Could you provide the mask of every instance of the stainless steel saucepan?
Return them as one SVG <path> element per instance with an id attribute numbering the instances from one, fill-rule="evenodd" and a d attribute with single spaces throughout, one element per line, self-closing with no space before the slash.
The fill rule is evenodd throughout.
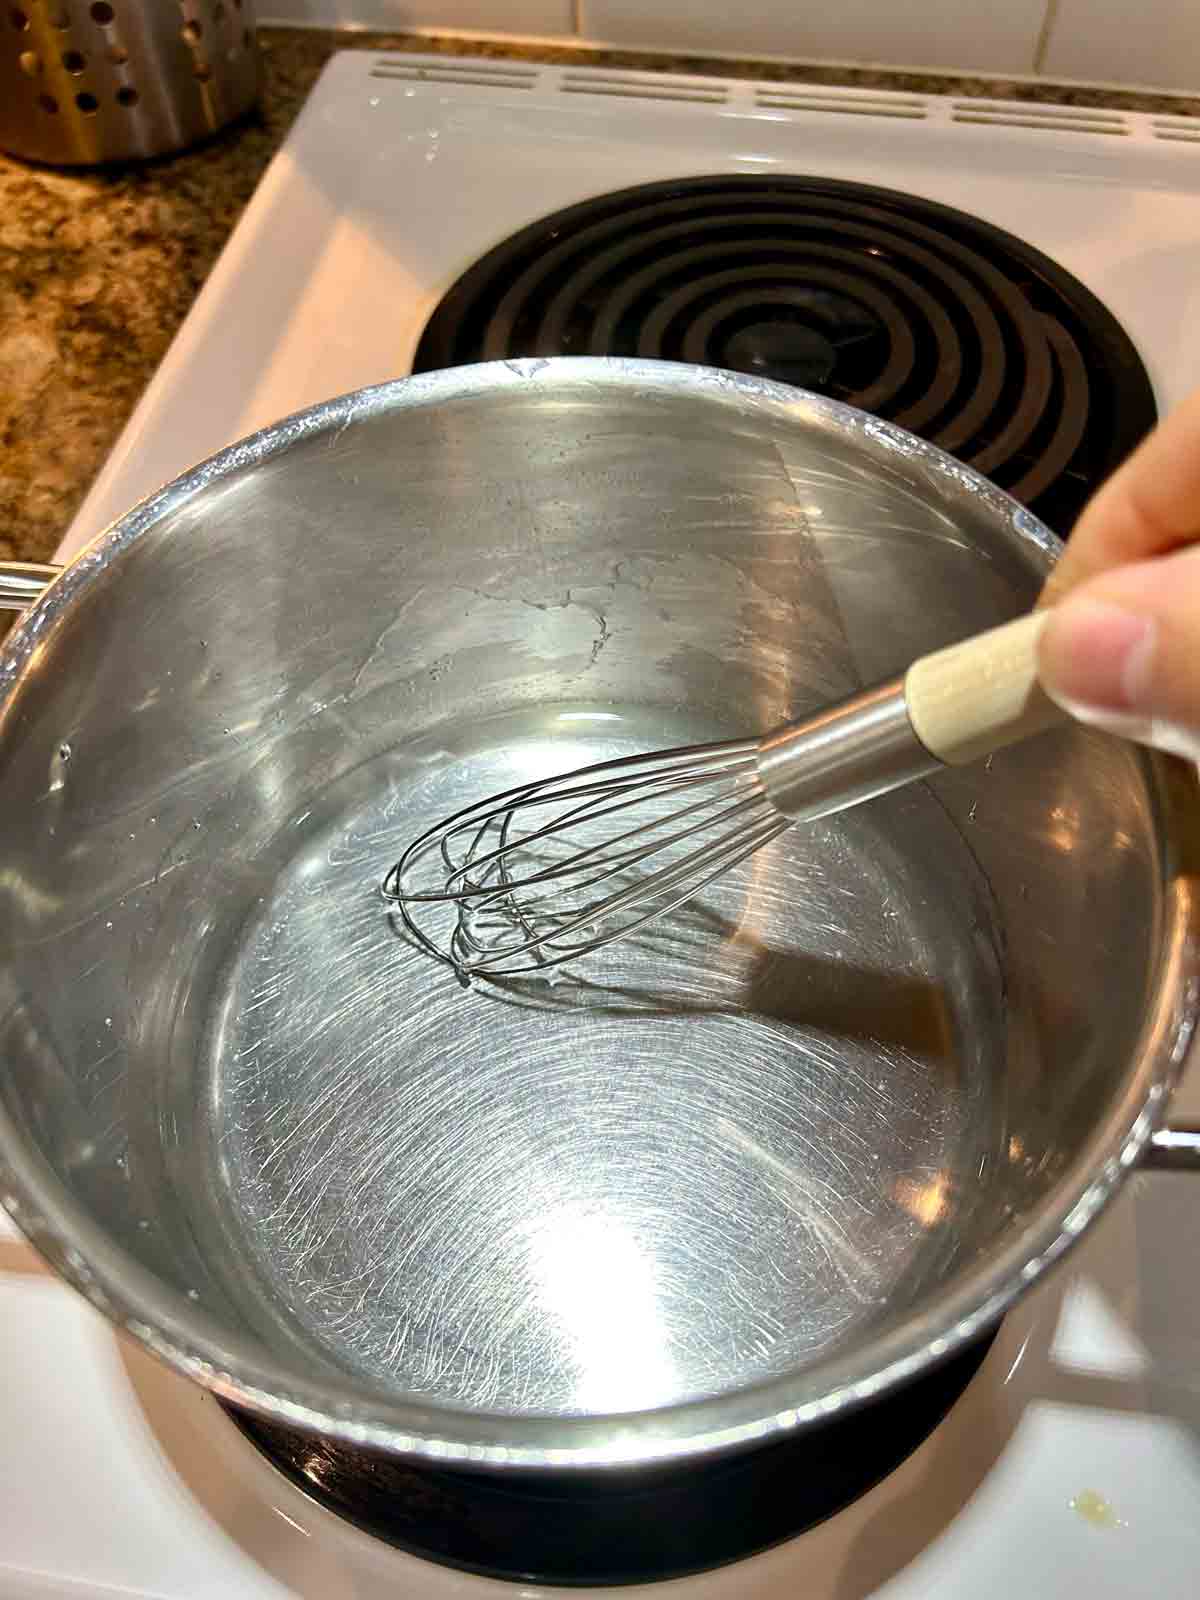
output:
<path id="1" fill-rule="evenodd" d="M 119 1327 L 217 1393 L 274 1418 L 406 1455 L 510 1468 L 681 1461 L 804 1427 L 898 1385 L 986 1329 L 1089 1225 L 1137 1162 L 1197 1165 L 1200 1139 L 1161 1125 L 1200 1007 L 1198 786 L 1185 766 L 1078 728 L 1057 732 L 827 822 L 793 830 L 683 913 L 551 981 L 460 987 L 389 925 L 377 884 L 410 836 L 465 798 L 604 755 L 771 727 L 1030 606 L 1058 548 L 1052 535 L 998 490 L 925 443 L 843 406 L 748 378 L 670 364 L 568 359 L 506 363 L 406 380 L 329 402 L 232 447 L 132 510 L 32 601 L 0 653 L 0 789 L 5 817 L 0 885 L 0 1199 L 51 1263 Z"/>

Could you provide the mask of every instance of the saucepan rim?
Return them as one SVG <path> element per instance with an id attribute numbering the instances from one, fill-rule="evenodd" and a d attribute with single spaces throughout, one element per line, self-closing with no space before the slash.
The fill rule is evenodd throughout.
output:
<path id="1" fill-rule="evenodd" d="M 984 1334 L 1085 1232 L 1144 1154 L 1163 1118 L 1200 1012 L 1200 870 L 1186 843 L 1200 810 L 1196 772 L 1170 757 L 1146 754 L 1146 773 L 1157 810 L 1162 892 L 1162 943 L 1151 998 L 1122 1091 L 1101 1113 L 1084 1147 L 1048 1194 L 1015 1224 L 1007 1242 L 884 1331 L 828 1361 L 724 1393 L 637 1413 L 581 1416 L 490 1413 L 393 1395 L 345 1375 L 312 1376 L 282 1353 L 271 1355 L 162 1282 L 124 1250 L 70 1193 L 0 1104 L 0 1201 L 46 1261 L 114 1324 L 172 1367 L 228 1401 L 283 1424 L 406 1457 L 490 1469 L 603 1469 L 686 1461 L 763 1442 L 832 1418 L 892 1390 Z M 499 362 L 404 378 L 321 402 L 226 448 L 143 500 L 96 538 L 33 603 L 0 649 L 0 737 L 25 676 L 36 672 L 48 635 L 110 567 L 162 520 L 211 488 L 275 458 L 306 438 L 333 433 L 378 414 L 486 395 L 518 385 L 598 385 L 719 397 L 738 406 L 750 424 L 756 411 L 776 419 L 806 418 L 857 437 L 881 459 L 895 451 L 941 482 L 942 493 L 971 496 L 1004 517 L 1039 569 L 1048 570 L 1060 545 L 1054 534 L 988 481 L 922 440 L 835 401 L 752 377 L 674 363 L 583 357 Z"/>

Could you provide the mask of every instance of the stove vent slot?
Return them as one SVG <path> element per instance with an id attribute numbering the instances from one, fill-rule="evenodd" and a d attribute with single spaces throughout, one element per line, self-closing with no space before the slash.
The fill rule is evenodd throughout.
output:
<path id="1" fill-rule="evenodd" d="M 784 87 L 762 86 L 754 91 L 754 105 L 758 108 L 919 120 L 927 118 L 927 106 L 922 98 L 885 94 L 842 94 L 836 89 L 813 88 L 792 90 Z"/>
<path id="2" fill-rule="evenodd" d="M 528 90 L 534 88 L 541 71 L 540 67 L 498 62 L 494 64 L 457 62 L 449 57 L 444 64 L 417 64 L 398 58 L 383 57 L 376 62 L 369 73 L 372 78 L 389 80 Z"/>
<path id="3" fill-rule="evenodd" d="M 1200 144 L 1200 119 L 1164 118 L 1160 117 L 1151 119 L 1152 136 L 1157 139 L 1168 141 Z"/>
<path id="4" fill-rule="evenodd" d="M 1065 132 L 1124 136 L 1129 134 L 1130 126 L 1123 114 L 1095 109 L 1048 105 L 1032 102 L 1026 104 L 996 103 L 981 100 L 954 102 L 951 108 L 951 120 L 957 123 L 987 126 L 1001 126 Z"/>
<path id="5" fill-rule="evenodd" d="M 606 96 L 644 100 L 710 104 L 726 104 L 729 99 L 729 90 L 725 85 L 704 79 L 656 79 L 649 76 L 606 73 L 565 71 L 560 81 L 561 92 L 569 94 Z"/>

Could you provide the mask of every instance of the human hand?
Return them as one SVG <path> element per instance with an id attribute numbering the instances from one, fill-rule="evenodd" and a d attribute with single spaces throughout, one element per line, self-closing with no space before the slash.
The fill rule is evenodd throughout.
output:
<path id="1" fill-rule="evenodd" d="M 1039 676 L 1048 694 L 1079 720 L 1193 760 L 1200 760 L 1200 394 L 1199 390 L 1167 417 L 1093 497 L 1078 521 L 1064 555 L 1045 587 L 1040 605 L 1054 607 L 1039 640 Z"/>

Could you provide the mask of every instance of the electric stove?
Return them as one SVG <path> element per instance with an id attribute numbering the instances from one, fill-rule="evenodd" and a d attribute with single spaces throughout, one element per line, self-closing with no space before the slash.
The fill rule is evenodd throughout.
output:
<path id="1" fill-rule="evenodd" d="M 236 437 L 327 396 L 431 366 L 526 355 L 621 353 L 710 362 L 824 390 L 922 433 L 991 475 L 1065 535 L 1091 489 L 1200 374 L 1200 122 L 1079 108 L 490 61 L 348 52 L 333 59 L 257 192 L 63 543 L 64 559 L 155 486 Z M 7 1230 L 0 1239 L 0 1334 L 10 1375 L 0 1405 L 12 1465 L 0 1512 L 0 1590 L 5 1596 L 310 1597 L 549 1597 L 558 1583 L 637 1584 L 687 1600 L 1008 1599 L 1009 1595 L 1190 1596 L 1200 1564 L 1200 1288 L 1191 1264 L 1194 1199 L 1184 1178 L 1140 1175 L 1064 1268 L 1009 1315 L 993 1341 L 901 1402 L 858 1413 L 849 1431 L 757 1464 L 722 1463 L 705 1520 L 703 1488 L 674 1483 L 664 1498 L 587 1508 L 592 1553 L 546 1537 L 566 1491 L 508 1502 L 500 1482 L 445 1481 L 228 1414 L 210 1397 L 119 1340 Z M 1200 1110 L 1195 1072 L 1176 1109 Z M 673 1524 L 660 1542 L 643 1536 L 652 1518 Z"/>

